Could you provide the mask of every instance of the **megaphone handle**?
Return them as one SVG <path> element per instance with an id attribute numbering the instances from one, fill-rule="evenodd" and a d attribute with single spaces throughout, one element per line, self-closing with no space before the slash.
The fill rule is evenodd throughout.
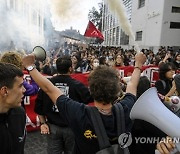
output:
<path id="1" fill-rule="evenodd" d="M 180 143 L 176 143 L 176 146 L 173 151 L 170 152 L 170 154 L 177 154 L 175 153 L 180 152 Z M 162 154 L 157 150 L 155 150 L 155 154 Z"/>

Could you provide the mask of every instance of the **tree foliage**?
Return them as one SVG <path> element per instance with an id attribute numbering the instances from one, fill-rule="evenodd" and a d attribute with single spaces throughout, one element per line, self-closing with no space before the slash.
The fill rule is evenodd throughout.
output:
<path id="1" fill-rule="evenodd" d="M 90 9 L 88 15 L 88 19 L 93 22 L 96 27 L 101 31 L 102 25 L 102 15 L 103 3 L 98 3 L 99 9 L 98 11 L 95 7 L 92 7 L 91 11 Z"/>

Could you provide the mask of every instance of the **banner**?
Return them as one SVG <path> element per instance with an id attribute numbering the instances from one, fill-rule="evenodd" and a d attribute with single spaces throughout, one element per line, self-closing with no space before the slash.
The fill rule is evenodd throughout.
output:
<path id="1" fill-rule="evenodd" d="M 95 26 L 90 20 L 88 24 L 88 25 L 84 34 L 85 37 L 91 37 L 98 38 L 102 40 L 104 40 L 104 36 L 102 34 Z"/>

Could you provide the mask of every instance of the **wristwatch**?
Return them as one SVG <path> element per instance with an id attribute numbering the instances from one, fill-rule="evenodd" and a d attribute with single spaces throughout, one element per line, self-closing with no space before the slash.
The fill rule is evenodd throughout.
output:
<path id="1" fill-rule="evenodd" d="M 32 65 L 30 67 L 29 65 L 26 69 L 29 71 L 32 71 L 35 67 L 36 66 Z"/>

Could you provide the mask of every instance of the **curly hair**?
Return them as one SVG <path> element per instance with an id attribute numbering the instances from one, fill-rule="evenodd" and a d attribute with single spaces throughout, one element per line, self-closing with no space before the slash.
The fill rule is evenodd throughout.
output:
<path id="1" fill-rule="evenodd" d="M 118 76 L 118 72 L 114 69 L 107 66 L 101 65 L 94 70 L 93 70 L 89 76 L 89 80 L 88 78 L 90 90 L 92 97 L 93 95 L 94 100 L 98 101 L 100 103 L 106 104 L 113 103 L 118 97 L 118 96 L 121 92 L 121 87 L 120 80 Z"/>
<path id="2" fill-rule="evenodd" d="M 12 51 L 7 51 L 9 52 L 5 52 L 2 56 L 0 61 L 4 63 L 8 63 L 13 64 L 19 68 L 22 69 L 23 68 L 22 63 L 22 59 L 20 54 L 16 52 Z"/>

